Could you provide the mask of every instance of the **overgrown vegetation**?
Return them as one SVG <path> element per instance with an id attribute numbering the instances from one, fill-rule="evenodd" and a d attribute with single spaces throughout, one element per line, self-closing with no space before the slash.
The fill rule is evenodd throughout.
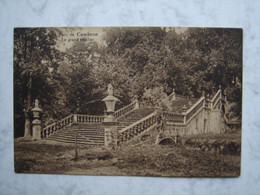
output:
<path id="1" fill-rule="evenodd" d="M 29 128 L 24 128 L 25 122 L 29 122 L 33 99 L 39 99 L 43 112 L 43 123 L 49 123 L 73 113 L 98 114 L 103 113 L 104 105 L 101 101 L 105 94 L 107 84 L 111 82 L 115 90 L 115 94 L 121 101 L 116 106 L 122 106 L 130 102 L 136 94 L 140 98 L 153 95 L 160 98 L 154 103 L 168 108 L 165 96 L 170 94 L 175 87 L 176 93 L 193 97 L 199 97 L 203 91 L 210 94 L 215 93 L 220 84 L 230 100 L 236 103 L 234 107 L 235 114 L 241 117 L 242 71 L 242 29 L 189 28 L 181 34 L 173 28 L 162 28 L 158 27 L 144 28 L 124 28 L 104 28 L 103 44 L 92 42 L 75 42 L 68 50 L 62 51 L 57 48 L 59 29 L 51 28 L 38 28 L 22 29 L 18 28 L 14 30 L 14 105 L 15 137 L 24 136 L 24 129 L 29 132 Z M 23 118 L 27 115 L 26 120 Z"/>
<path id="2" fill-rule="evenodd" d="M 74 144 L 65 144 L 42 140 L 35 142 L 21 138 L 15 139 L 15 171 L 18 173 L 35 173 L 58 174 L 77 174 L 100 175 L 160 176 L 168 176 L 221 177 L 232 177 L 240 175 L 240 150 L 234 151 L 234 148 L 229 146 L 222 149 L 222 151 L 209 150 L 195 146 L 205 142 L 205 139 L 210 140 L 214 143 L 220 140 L 228 142 L 240 147 L 241 143 L 241 136 L 240 131 L 236 131 L 235 134 L 227 134 L 219 135 L 214 138 L 210 135 L 205 135 L 191 138 L 193 145 L 186 143 L 186 139 L 182 140 L 182 144 L 174 145 L 158 145 L 145 141 L 135 145 L 131 144 L 114 150 L 107 150 L 103 148 L 79 146 L 78 153 L 78 160 L 74 161 L 75 154 L 74 149 Z M 214 144 L 210 145 L 214 148 Z"/>

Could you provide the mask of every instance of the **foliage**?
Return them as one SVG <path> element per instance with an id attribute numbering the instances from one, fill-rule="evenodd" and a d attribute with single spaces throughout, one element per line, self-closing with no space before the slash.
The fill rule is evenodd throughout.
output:
<path id="1" fill-rule="evenodd" d="M 24 110 L 28 110 L 32 109 L 32 101 L 37 98 L 43 107 L 47 112 L 45 116 L 54 115 L 55 110 L 49 109 L 45 109 L 55 104 L 57 100 L 55 97 L 55 86 L 57 85 L 57 81 L 55 75 L 58 65 L 57 59 L 60 57 L 60 52 L 54 49 L 55 44 L 56 34 L 52 29 L 40 28 L 16 28 L 14 31 L 14 98 L 15 136 L 19 136 L 23 134 L 24 128 Z M 32 84 L 29 88 L 29 82 L 31 76 Z"/>
<path id="2" fill-rule="evenodd" d="M 159 108 L 163 109 L 161 110 L 166 110 L 171 111 L 172 107 L 172 104 L 167 95 L 163 90 L 163 87 L 157 87 L 153 88 L 145 89 L 144 93 L 142 97 L 144 101 L 147 101 L 147 103 Z"/>
<path id="3" fill-rule="evenodd" d="M 146 28 L 127 27 L 104 28 L 104 44 L 94 42 L 76 42 L 64 52 L 59 51 L 55 46 L 58 44 L 55 29 L 49 28 L 14 29 L 14 73 L 15 129 L 23 130 L 23 110 L 28 104 L 28 82 L 30 73 L 32 73 L 31 101 L 38 97 L 43 108 L 45 123 L 59 119 L 71 113 L 102 114 L 105 107 L 101 100 L 106 96 L 106 88 L 108 83 L 112 83 L 114 89 L 114 95 L 119 98 L 121 102 L 117 103 L 117 108 L 127 104 L 137 95 L 139 99 L 144 98 L 151 98 L 153 103 L 166 109 L 171 107 L 167 97 L 174 87 L 177 94 L 193 97 L 200 97 L 203 91 L 210 94 L 216 93 L 220 84 L 226 92 L 230 101 L 237 102 L 233 112 L 241 116 L 242 76 L 242 29 L 190 28 L 180 34 L 173 28 L 150 27 Z"/>

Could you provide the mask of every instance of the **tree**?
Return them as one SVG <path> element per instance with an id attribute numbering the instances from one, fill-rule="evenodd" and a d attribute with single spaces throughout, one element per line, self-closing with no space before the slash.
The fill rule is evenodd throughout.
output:
<path id="1" fill-rule="evenodd" d="M 120 59 L 120 65 L 125 72 L 124 77 L 127 78 L 131 94 L 137 94 L 140 98 L 146 89 L 152 89 L 155 87 L 163 86 L 163 91 L 169 94 L 174 87 L 177 93 L 189 96 L 200 97 L 203 91 L 210 94 L 216 93 L 220 84 L 223 89 L 229 89 L 228 94 L 231 99 L 238 103 L 238 111 L 241 110 L 241 96 L 231 93 L 236 87 L 231 83 L 236 77 L 241 84 L 242 80 L 242 31 L 238 29 L 197 28 L 190 28 L 183 33 L 177 33 L 174 28 L 110 28 L 106 30 L 105 39 L 107 46 L 107 53 L 111 55 L 110 59 Z M 236 94 L 242 94 L 242 88 L 236 88 Z"/>
<path id="2" fill-rule="evenodd" d="M 50 98 L 53 96 L 54 89 L 53 85 L 55 85 L 54 81 L 52 78 L 55 74 L 58 64 L 56 59 L 58 59 L 60 54 L 55 48 L 56 33 L 53 29 L 39 28 L 15 28 L 14 31 L 14 92 L 15 132 L 15 136 L 19 136 L 22 134 L 23 130 L 22 126 L 25 125 L 24 130 L 24 136 L 26 137 L 31 135 L 30 117 L 30 111 L 32 107 L 31 102 L 36 98 L 40 100 L 40 102 L 45 103 L 50 102 Z M 25 121 L 22 123 L 23 113 L 25 117 Z"/>

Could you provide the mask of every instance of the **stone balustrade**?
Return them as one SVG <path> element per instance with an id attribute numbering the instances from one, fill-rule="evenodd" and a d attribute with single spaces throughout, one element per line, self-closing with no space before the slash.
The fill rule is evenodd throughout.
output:
<path id="1" fill-rule="evenodd" d="M 68 126 L 74 123 L 102 123 L 104 120 L 104 116 L 87 115 L 79 114 L 71 114 L 63 119 L 45 127 L 45 128 L 42 129 L 41 134 L 41 138 L 48 137 L 53 134 L 54 134 L 58 131 L 63 129 Z"/>
<path id="2" fill-rule="evenodd" d="M 157 116 L 156 112 L 153 112 L 153 113 L 136 122 L 129 126 L 123 129 L 118 132 L 118 136 L 117 141 L 118 139 L 118 145 L 124 144 L 123 143 L 128 141 L 133 138 L 133 137 L 142 133 L 147 130 L 154 127 L 157 123 Z"/>
<path id="3" fill-rule="evenodd" d="M 203 109 L 214 109 L 222 99 L 222 93 L 220 89 L 211 100 L 202 96 L 188 111 L 184 110 L 182 114 L 176 113 L 166 112 L 162 112 L 162 116 L 164 120 L 168 122 L 168 126 L 167 128 L 173 132 L 178 130 L 182 134 L 185 130 L 185 125 L 191 121 L 196 115 L 199 112 Z M 63 119 L 48 126 L 42 129 L 41 134 L 41 138 L 48 137 L 53 134 L 67 127 L 74 123 L 103 123 L 105 117 L 103 116 L 88 115 L 80 114 L 71 114 Z M 135 136 L 140 134 L 153 128 L 157 125 L 157 112 L 153 112 L 153 113 L 134 123 L 117 132 L 117 144 L 120 145 L 125 142 L 129 141 L 131 139 Z M 116 111 L 113 115 L 117 119 L 125 115 L 133 110 L 137 108 L 148 108 L 153 106 L 144 102 L 140 102 L 136 99 L 135 101 L 124 107 Z"/>
<path id="4" fill-rule="evenodd" d="M 82 114 L 74 114 L 74 123 L 102 123 L 104 120 L 104 116 L 87 115 Z"/>
<path id="5" fill-rule="evenodd" d="M 146 102 L 139 102 L 139 107 L 142 108 L 154 108 L 155 106 L 150 103 Z"/>
<path id="6" fill-rule="evenodd" d="M 188 123 L 197 112 L 204 107 L 204 103 L 205 97 L 201 97 L 199 101 L 195 104 L 185 113 L 186 117 L 186 123 Z"/>
<path id="7" fill-rule="evenodd" d="M 41 132 L 41 136 L 42 138 L 47 137 L 48 137 L 53 134 L 67 126 L 68 126 L 73 123 L 74 115 L 72 114 L 59 121 L 47 126 L 48 127 L 43 128 Z"/>
<path id="8" fill-rule="evenodd" d="M 211 101 L 212 103 L 212 108 L 216 108 L 215 107 L 221 98 L 222 92 L 223 91 L 219 90 L 218 91 L 214 96 Z"/>
<path id="9" fill-rule="evenodd" d="M 184 121 L 184 116 L 185 115 L 176 113 L 168 112 L 163 112 L 162 114 L 164 119 L 167 121 L 172 122 L 179 123 L 183 123 Z"/>
<path id="10" fill-rule="evenodd" d="M 176 123 L 167 121 L 165 124 L 164 130 L 164 134 L 165 132 L 166 136 L 174 136 L 178 135 L 181 136 L 185 135 L 186 125 L 183 123 Z M 167 134 L 168 132 L 168 135 Z"/>
<path id="11" fill-rule="evenodd" d="M 118 119 L 119 118 L 122 116 L 123 116 L 127 113 L 133 110 L 138 107 L 138 102 L 137 100 L 124 107 L 116 111 L 113 115 L 114 117 Z"/>

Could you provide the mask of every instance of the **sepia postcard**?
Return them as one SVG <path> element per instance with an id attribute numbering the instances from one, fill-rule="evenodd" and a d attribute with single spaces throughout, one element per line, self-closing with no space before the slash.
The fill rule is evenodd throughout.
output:
<path id="1" fill-rule="evenodd" d="M 243 30 L 236 28 L 139 27 L 40 27 L 38 28 L 14 28 L 14 53 L 13 57 L 14 79 L 14 167 L 16 173 L 65 174 L 127 176 L 205 177 L 239 177 L 241 169 L 242 78 L 242 64 Z"/>

